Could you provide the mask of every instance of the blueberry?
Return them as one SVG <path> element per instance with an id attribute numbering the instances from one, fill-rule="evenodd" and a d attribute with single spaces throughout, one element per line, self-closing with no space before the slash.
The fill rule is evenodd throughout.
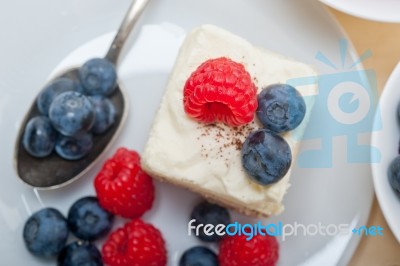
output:
<path id="1" fill-rule="evenodd" d="M 114 216 L 109 212 L 105 210 L 100 206 L 97 197 L 88 196 L 80 199 L 73 204 L 69 211 L 68 216 L 68 224 L 71 231 L 74 235 L 81 239 L 90 241 L 95 240 L 103 236 L 109 232 L 111 228 Z"/>
<path id="2" fill-rule="evenodd" d="M 30 119 L 26 125 L 22 139 L 22 143 L 26 151 L 33 156 L 41 158 L 49 155 L 53 150 L 57 136 L 57 132 L 53 128 L 50 121 L 47 117 L 42 116 L 38 116 Z"/>
<path id="3" fill-rule="evenodd" d="M 95 58 L 86 62 L 79 70 L 79 78 L 86 94 L 89 95 L 102 95 L 106 96 L 112 94 L 116 87 L 116 82 L 117 76 L 115 68 L 113 64 L 107 60 L 102 58 Z"/>
<path id="4" fill-rule="evenodd" d="M 45 208 L 33 214 L 26 222 L 23 231 L 23 239 L 28 250 L 33 254 L 39 256 L 48 257 L 55 256 L 62 250 L 66 243 L 69 233 L 66 219 L 63 216 L 58 210 L 51 208 Z"/>
<path id="5" fill-rule="evenodd" d="M 391 184 L 392 188 L 398 192 L 400 192 L 400 156 L 397 156 L 391 163 L 389 166 L 388 172 L 389 182 Z"/>
<path id="6" fill-rule="evenodd" d="M 399 140 L 398 147 L 398 154 L 400 154 L 400 142 Z"/>
<path id="7" fill-rule="evenodd" d="M 111 127 L 115 121 L 116 117 L 116 110 L 113 104 L 109 99 L 99 95 L 94 95 L 96 96 L 90 96 L 89 98 L 91 101 L 94 107 L 95 115 L 95 122 L 91 131 L 95 134 L 100 134 L 104 133 L 107 129 Z"/>
<path id="8" fill-rule="evenodd" d="M 195 227 L 201 224 L 205 225 L 210 224 L 214 225 L 214 228 L 219 224 L 229 225 L 230 221 L 230 215 L 228 210 L 218 205 L 214 204 L 204 201 L 195 206 L 191 213 L 190 220 L 196 219 L 196 221 L 192 223 Z M 197 237 L 204 241 L 209 242 L 213 242 L 221 240 L 224 236 L 217 235 L 214 231 L 214 234 L 210 235 L 205 234 L 204 230 L 199 230 L 199 234 Z"/>
<path id="9" fill-rule="evenodd" d="M 256 112 L 258 118 L 265 128 L 269 129 L 277 133 L 285 132 L 296 128 L 302 121 L 305 115 L 306 109 L 306 105 L 304 100 L 300 93 L 292 86 L 285 84 L 276 84 L 266 87 L 258 96 L 258 108 Z"/>
<path id="10" fill-rule="evenodd" d="M 48 112 L 51 104 L 55 97 L 60 94 L 67 91 L 75 91 L 82 92 L 82 89 L 79 83 L 71 79 L 67 78 L 58 78 L 49 84 L 42 90 L 37 99 L 37 106 L 40 112 L 44 115 L 48 115 Z"/>
<path id="11" fill-rule="evenodd" d="M 82 94 L 78 92 L 65 92 L 60 94 L 55 98 L 50 107 L 49 113 L 49 117 L 52 123 L 53 127 L 57 130 L 62 134 L 68 136 L 77 136 L 84 133 L 89 131 L 92 127 L 94 123 L 95 119 L 95 113 L 92 104 L 88 98 Z"/>
<path id="12" fill-rule="evenodd" d="M 217 256 L 213 251 L 208 248 L 200 246 L 196 246 L 189 249 L 185 251 L 181 257 L 179 262 L 179 266 L 218 266 L 218 261 Z"/>
<path id="13" fill-rule="evenodd" d="M 397 106 L 397 120 L 399 124 L 400 122 L 400 102 Z"/>
<path id="14" fill-rule="evenodd" d="M 55 147 L 55 150 L 58 155 L 64 159 L 69 160 L 79 160 L 85 156 L 89 153 L 93 146 L 93 139 L 91 133 L 86 133 L 75 137 L 60 135 L 58 136 Z"/>
<path id="15" fill-rule="evenodd" d="M 250 133 L 243 145 L 241 153 L 243 166 L 252 180 L 262 185 L 267 185 L 278 182 L 287 172 L 290 168 L 292 157 L 290 148 L 287 142 L 280 136 L 268 130 L 262 129 Z"/>
<path id="16" fill-rule="evenodd" d="M 103 264 L 101 254 L 95 245 L 88 242 L 84 242 L 76 241 L 78 242 L 73 242 L 66 246 L 61 252 L 58 258 L 58 266 L 102 266 Z"/>

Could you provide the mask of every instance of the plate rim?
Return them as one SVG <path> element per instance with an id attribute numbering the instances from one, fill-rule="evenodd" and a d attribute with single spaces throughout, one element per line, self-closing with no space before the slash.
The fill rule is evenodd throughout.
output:
<path id="1" fill-rule="evenodd" d="M 371 165 L 372 171 L 373 182 L 377 199 L 383 215 L 391 231 L 395 237 L 400 244 L 400 225 L 397 225 L 394 216 L 390 214 L 391 211 L 383 192 L 384 189 L 383 186 L 388 183 L 387 176 L 386 174 L 383 174 L 379 171 L 379 166 L 381 166 L 383 162 L 379 162 Z M 378 106 L 381 106 L 385 99 L 389 97 L 390 93 L 388 89 L 394 87 L 394 83 L 399 83 L 400 79 L 400 61 L 394 68 L 391 73 L 384 87 L 379 100 Z M 371 147 L 379 147 L 379 132 L 373 132 L 371 139 Z M 375 126 L 379 124 L 381 120 L 381 111 L 377 110 L 374 117 L 373 125 Z M 387 178 L 381 179 L 382 175 L 383 175 Z"/>
<path id="2" fill-rule="evenodd" d="M 400 15 L 398 18 L 386 17 L 378 15 L 366 15 L 365 13 L 361 12 L 357 12 L 357 10 L 352 9 L 350 10 L 344 7 L 336 2 L 333 2 L 329 0 L 319 0 L 319 1 L 328 6 L 349 15 L 363 19 L 377 22 L 392 23 L 400 23 Z"/>

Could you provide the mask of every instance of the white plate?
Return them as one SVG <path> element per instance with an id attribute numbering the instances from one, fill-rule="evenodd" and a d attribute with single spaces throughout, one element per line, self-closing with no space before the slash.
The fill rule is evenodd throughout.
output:
<path id="1" fill-rule="evenodd" d="M 319 0 L 322 2 L 336 9 L 348 14 L 362 18 L 376 21 L 397 23 L 400 22 L 400 1 L 396 0 L 333 0 Z"/>
<path id="2" fill-rule="evenodd" d="M 93 194 L 92 178 L 102 165 L 99 164 L 83 178 L 64 188 L 52 191 L 35 191 L 19 182 L 12 167 L 12 157 L 15 138 L 24 113 L 48 76 L 61 61 L 66 65 L 75 63 L 80 54 L 82 62 L 89 57 L 102 54 L 110 39 L 110 35 L 105 35 L 77 49 L 90 40 L 116 29 L 130 1 L 117 2 L 106 0 L 66 0 L 62 1 L 38 0 L 34 2 L 4 1 L 0 4 L 0 30 L 3 42 L 0 51 L 0 123 L 1 133 L 0 166 L 3 181 L 0 187 L 0 236 L 1 265 L 54 265 L 54 261 L 44 261 L 31 256 L 24 247 L 21 234 L 24 223 L 30 213 L 44 206 L 54 206 L 65 214 L 72 203 L 81 196 Z M 293 1 L 255 0 L 250 2 L 243 0 L 198 1 L 178 0 L 153 0 L 143 18 L 142 25 L 147 25 L 119 68 L 119 75 L 128 92 L 131 108 L 128 122 L 122 134 L 107 156 L 121 146 L 142 150 L 171 68 L 183 37 L 183 32 L 203 23 L 216 24 L 244 37 L 255 44 L 268 48 L 315 66 L 321 74 L 341 75 L 339 71 L 314 59 L 319 50 L 334 63 L 340 62 L 339 39 L 345 37 L 321 4 L 312 0 L 304 1 Z M 373 195 L 369 164 L 350 164 L 345 161 L 346 146 L 341 137 L 332 139 L 333 153 L 333 167 L 324 169 L 295 167 L 292 177 L 292 185 L 285 199 L 286 211 L 281 215 L 268 220 L 272 222 L 314 224 L 341 224 L 362 225 L 367 222 Z M 194 203 L 199 199 L 196 195 L 169 185 L 157 183 L 157 192 L 155 205 L 151 211 L 145 214 L 144 219 L 153 223 L 160 228 L 167 242 L 169 254 L 169 265 L 176 265 L 179 257 L 186 248 L 199 243 L 195 238 L 187 235 L 188 215 Z M 360 238 L 349 234 L 344 236 L 304 236 L 290 237 L 282 243 L 279 265 L 345 265 L 352 256 Z M 334 124 L 320 116 L 320 109 L 313 113 L 313 122 L 330 131 Z M 349 46 L 346 65 L 356 59 L 355 51 Z M 302 147 L 303 151 L 319 145 L 312 141 Z M 235 218 L 244 221 L 243 217 L 233 214 Z"/>
<path id="3" fill-rule="evenodd" d="M 397 108 L 400 102 L 400 93 L 399 89 L 400 83 L 400 64 L 398 64 L 392 73 L 385 86 L 379 102 L 379 109 L 373 124 L 382 124 L 382 130 L 375 132 L 372 136 L 372 146 L 378 148 L 382 155 L 380 163 L 374 164 L 372 168 L 373 172 L 373 179 L 376 193 L 380 206 L 388 224 L 396 238 L 400 243 L 400 215 L 399 211 L 400 205 L 400 200 L 399 196 L 392 188 L 389 182 L 387 173 L 389 165 L 398 154 L 400 131 L 396 113 L 397 113 Z"/>

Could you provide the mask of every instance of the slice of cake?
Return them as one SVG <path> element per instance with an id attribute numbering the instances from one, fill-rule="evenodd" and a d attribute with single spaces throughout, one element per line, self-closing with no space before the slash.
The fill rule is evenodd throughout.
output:
<path id="1" fill-rule="evenodd" d="M 278 182 L 268 185 L 261 185 L 249 178 L 248 174 L 242 165 L 241 150 L 243 144 L 249 134 L 263 127 L 257 118 L 242 126 L 231 126 L 224 123 L 202 123 L 187 114 L 184 108 L 184 88 L 188 79 L 195 70 L 206 61 L 215 58 L 228 58 L 243 65 L 250 75 L 258 93 L 270 84 L 285 83 L 288 79 L 315 76 L 317 75 L 312 68 L 302 63 L 296 62 L 266 50 L 255 47 L 244 39 L 218 27 L 210 25 L 203 25 L 193 30 L 186 38 L 183 44 L 166 88 L 160 107 L 154 121 L 142 158 L 142 168 L 154 177 L 198 193 L 210 200 L 248 215 L 269 216 L 283 211 L 282 199 L 289 186 L 289 179 L 299 145 L 298 139 L 302 136 L 309 118 L 313 103 L 312 97 L 305 97 L 306 111 L 303 121 L 293 131 L 280 134 L 289 145 L 292 155 L 292 162 L 291 166 L 284 176 Z M 310 85 L 296 88 L 303 96 L 316 94 L 317 85 Z M 292 138 L 294 132 L 297 138 Z"/>

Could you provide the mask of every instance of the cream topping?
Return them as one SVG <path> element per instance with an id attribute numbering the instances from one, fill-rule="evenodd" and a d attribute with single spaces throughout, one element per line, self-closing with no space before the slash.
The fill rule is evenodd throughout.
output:
<path id="1" fill-rule="evenodd" d="M 240 148 L 245 139 L 250 132 L 261 127 L 256 120 L 245 126 L 234 128 L 223 124 L 207 125 L 199 123 L 186 115 L 183 108 L 183 86 L 190 75 L 200 64 L 209 59 L 220 57 L 227 57 L 237 62 L 242 63 L 250 74 L 259 91 L 269 85 L 276 83 L 286 83 L 288 79 L 313 76 L 317 76 L 312 68 L 304 64 L 290 60 L 269 51 L 255 47 L 244 39 L 218 27 L 210 25 L 203 25 L 193 30 L 186 38 L 182 46 L 170 78 L 158 112 L 155 118 L 142 158 L 143 167 L 153 173 L 176 183 L 181 183 L 185 186 L 200 186 L 201 190 L 235 204 L 240 208 L 250 208 L 265 215 L 277 214 L 283 210 L 282 199 L 289 186 L 289 179 L 292 167 L 283 179 L 275 184 L 268 186 L 262 186 L 250 181 L 241 164 Z M 309 118 L 313 103 L 312 97 L 306 97 L 307 112 L 304 120 L 294 131 L 282 135 L 291 147 L 293 158 L 295 159 L 299 143 L 291 134 L 302 136 Z M 316 93 L 316 85 L 309 85 L 296 88 L 304 95 L 311 95 Z"/>

